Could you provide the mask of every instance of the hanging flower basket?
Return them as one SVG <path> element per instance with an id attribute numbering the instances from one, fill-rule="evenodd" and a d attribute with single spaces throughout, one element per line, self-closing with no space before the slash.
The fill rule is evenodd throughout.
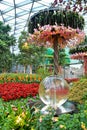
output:
<path id="1" fill-rule="evenodd" d="M 34 29 L 34 33 L 33 34 L 29 34 L 29 36 L 28 41 L 33 44 L 33 43 L 40 46 L 43 45 L 47 47 L 52 47 L 54 42 L 54 38 L 56 35 L 57 39 L 57 42 L 61 48 L 65 47 L 67 44 L 71 47 L 75 46 L 75 45 L 80 43 L 84 40 L 85 36 L 85 33 L 79 29 L 74 29 L 70 27 L 66 27 L 63 25 L 60 26 L 56 25 L 43 25 L 45 26 L 40 27 L 42 26 L 39 26 L 39 29 Z"/>
<path id="2" fill-rule="evenodd" d="M 80 53 L 76 53 L 71 55 L 71 59 L 83 60 L 85 55 L 86 56 L 87 56 L 87 52 L 83 52 L 83 54 L 81 51 Z"/>

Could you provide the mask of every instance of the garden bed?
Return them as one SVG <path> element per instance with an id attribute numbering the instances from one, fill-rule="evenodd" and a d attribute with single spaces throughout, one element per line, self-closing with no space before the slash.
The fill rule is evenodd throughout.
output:
<path id="1" fill-rule="evenodd" d="M 76 108 L 76 111 L 74 111 L 71 113 L 66 113 L 55 116 L 54 115 L 54 111 L 52 111 L 52 113 L 45 115 L 41 113 L 41 109 L 44 105 L 40 100 L 38 94 L 39 83 L 35 82 L 27 83 L 29 82 L 21 82 L 21 79 L 20 82 L 13 82 L 13 80 L 9 80 L 9 83 L 8 81 L 4 83 L 2 82 L 0 85 L 0 97 L 1 95 L 0 102 L 0 130 L 87 130 L 87 96 L 82 94 L 82 96 L 85 96 L 82 99 L 83 102 L 79 103 L 73 102 Z M 87 83 L 87 79 L 85 78 L 73 83 L 72 87 L 71 88 L 71 92 L 74 92 L 75 92 L 74 95 L 72 93 L 72 97 L 74 97 L 76 97 L 76 92 L 74 89 L 77 87 L 77 91 L 78 93 L 80 89 L 82 90 L 86 89 Z M 8 77 L 4 78 L 7 79 L 8 79 Z M 0 80 L 1 82 L 1 78 Z M 72 90 L 73 88 L 73 91 Z"/>

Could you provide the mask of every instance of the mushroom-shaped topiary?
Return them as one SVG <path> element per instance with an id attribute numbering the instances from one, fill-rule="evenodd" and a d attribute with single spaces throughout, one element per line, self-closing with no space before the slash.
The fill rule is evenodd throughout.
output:
<path id="1" fill-rule="evenodd" d="M 58 26 L 59 25 L 45 25 L 41 27 L 40 25 L 38 29 L 34 29 L 34 33 L 33 34 L 29 34 L 29 38 L 28 39 L 29 43 L 32 42 L 30 43 L 35 44 L 41 46 L 41 45 L 43 46 L 44 45 L 46 47 L 53 47 L 54 51 L 54 74 L 56 74 L 57 76 L 58 72 L 58 47 L 63 48 L 67 45 L 69 45 L 71 47 L 75 46 L 75 45 L 80 43 L 84 40 L 85 36 L 84 32 L 78 29 L 74 29 L 70 27 L 66 27 L 62 25 Z"/>

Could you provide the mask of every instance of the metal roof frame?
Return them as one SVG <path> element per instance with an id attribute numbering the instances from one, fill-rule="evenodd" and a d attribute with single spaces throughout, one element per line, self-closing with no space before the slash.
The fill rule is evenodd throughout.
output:
<path id="1" fill-rule="evenodd" d="M 18 33 L 20 32 L 24 30 L 27 30 L 28 22 L 32 16 L 36 14 L 40 11 L 46 9 L 51 8 L 52 3 L 56 0 L 0 0 L 0 21 L 2 21 L 6 24 L 9 24 L 13 29 L 11 30 L 11 34 L 15 36 L 18 40 L 18 34 L 20 35 L 22 33 Z M 85 21 L 85 31 L 87 35 L 87 14 L 86 11 L 84 15 Z M 17 32 L 18 30 L 19 32 Z M 87 6 L 87 3 L 86 4 Z"/>

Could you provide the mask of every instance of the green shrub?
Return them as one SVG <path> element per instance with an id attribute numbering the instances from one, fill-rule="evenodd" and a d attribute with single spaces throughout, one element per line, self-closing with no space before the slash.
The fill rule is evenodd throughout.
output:
<path id="1" fill-rule="evenodd" d="M 42 68 L 37 69 L 37 72 L 36 73 L 43 76 L 41 77 L 44 78 L 47 76 L 53 75 L 53 72 L 50 72 L 49 69 L 45 68 L 42 67 Z"/>
<path id="2" fill-rule="evenodd" d="M 74 101 L 79 103 L 83 103 L 86 99 L 87 101 L 87 78 L 83 78 L 78 81 L 73 83 L 72 88 L 71 86 L 70 91 L 68 97 L 69 100 Z"/>

